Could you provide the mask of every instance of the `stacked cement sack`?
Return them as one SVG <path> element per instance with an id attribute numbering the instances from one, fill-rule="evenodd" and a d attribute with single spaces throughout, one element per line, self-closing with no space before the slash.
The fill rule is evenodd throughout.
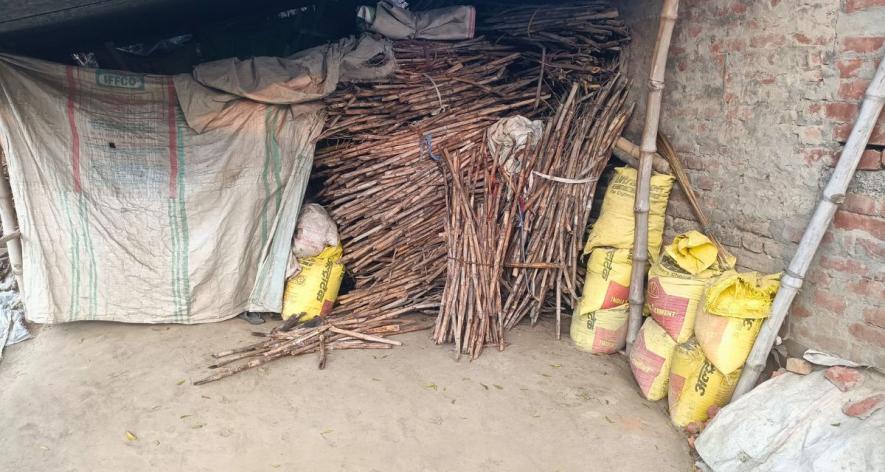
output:
<path id="1" fill-rule="evenodd" d="M 722 407 L 730 401 L 743 367 L 764 321 L 770 311 L 771 304 L 779 286 L 779 274 L 764 276 L 754 272 L 740 273 L 730 270 L 710 280 L 705 287 L 702 301 L 698 306 L 694 326 L 695 339 L 677 346 L 670 372 L 669 404 L 671 419 L 675 425 L 682 427 L 695 422 L 702 422 L 708 419 L 711 406 Z"/>
<path id="2" fill-rule="evenodd" d="M 673 357 L 677 344 L 687 342 L 694 334 L 695 317 L 708 280 L 721 272 L 717 261 L 718 251 L 715 245 L 704 235 L 695 230 L 675 238 L 672 244 L 666 247 L 663 255 L 654 261 L 649 272 L 645 309 L 650 318 L 645 321 L 638 334 L 630 353 L 631 368 L 644 396 L 651 400 L 659 400 L 667 396 L 669 377 Z"/>
<path id="3" fill-rule="evenodd" d="M 589 352 L 609 354 L 623 349 L 626 342 L 629 313 L 628 301 L 632 262 L 632 253 L 634 218 L 633 208 L 637 173 L 635 169 L 623 167 L 615 169 L 615 175 L 606 191 L 599 218 L 593 226 L 583 253 L 588 256 L 587 271 L 581 299 L 573 314 L 570 330 L 571 338 L 578 348 Z M 651 190 L 649 220 L 649 252 L 653 259 L 657 258 L 662 242 L 665 214 L 674 177 L 667 175 L 654 175 L 651 180 Z"/>
<path id="4" fill-rule="evenodd" d="M 765 318 L 778 287 L 777 276 L 762 276 L 756 273 L 738 273 L 719 266 L 717 247 L 703 234 L 693 231 L 676 237 L 649 271 L 646 311 L 649 316 L 640 330 L 629 355 L 630 365 L 642 393 L 648 400 L 660 400 L 667 396 L 672 422 L 681 427 L 693 422 L 705 422 L 711 406 L 721 407 L 729 402 L 742 368 Z M 735 260 L 728 260 L 725 265 L 733 268 Z"/>

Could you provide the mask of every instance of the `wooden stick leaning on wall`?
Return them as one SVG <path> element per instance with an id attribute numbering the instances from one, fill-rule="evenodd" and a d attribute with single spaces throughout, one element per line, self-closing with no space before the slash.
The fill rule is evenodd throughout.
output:
<path id="1" fill-rule="evenodd" d="M 712 232 L 711 223 L 701 206 L 699 200 L 686 172 L 674 148 L 665 135 L 658 133 L 657 143 L 661 153 L 667 161 L 672 172 L 679 184 L 689 203 L 703 233 L 709 237 L 718 250 L 717 257 L 721 267 L 730 269 L 734 258 L 725 248 Z"/>
<path id="2" fill-rule="evenodd" d="M 731 255 L 718 240 L 712 232 L 709 218 L 705 213 L 702 208 L 691 183 L 678 156 L 669 141 L 663 134 L 658 133 L 658 145 L 660 152 L 653 155 L 653 170 L 659 173 L 675 175 L 676 179 L 687 198 L 702 231 L 709 236 L 719 251 L 718 257 L 720 264 L 724 267 L 730 267 L 729 259 Z M 640 153 L 639 147 L 621 136 L 617 141 L 613 150 L 617 157 L 631 167 L 638 168 Z"/>
<path id="3" fill-rule="evenodd" d="M 15 210 L 14 205 L 9 178 L 5 171 L 0 176 L 0 224 L 2 224 L 4 237 L 10 237 L 5 241 L 8 252 L 10 267 L 15 277 L 20 295 L 24 288 L 21 280 L 22 274 L 22 248 L 18 222 Z M 1 147 L 0 150 L 0 162 L 4 162 L 6 158 Z"/>
<path id="4" fill-rule="evenodd" d="M 780 287 L 773 302 L 771 313 L 757 338 L 744 368 L 733 397 L 737 398 L 751 390 L 755 386 L 791 304 L 802 285 L 804 277 L 824 235 L 829 226 L 838 207 L 844 200 L 846 190 L 855 172 L 885 102 L 885 60 L 883 58 L 872 81 L 868 87 L 857 119 L 834 171 L 825 189 L 805 232 L 802 237 L 797 250 L 782 278 Z"/>
<path id="5" fill-rule="evenodd" d="M 637 178 L 636 198 L 634 206 L 635 222 L 634 230 L 633 259 L 629 300 L 630 306 L 629 326 L 627 337 L 627 345 L 628 353 L 639 330 L 642 320 L 646 271 L 648 262 L 648 224 L 651 174 L 660 114 L 666 62 L 672 34 L 678 11 L 678 0 L 664 0 L 661 12 L 659 29 L 655 46 L 648 85 L 647 104 L 645 122 L 641 145 L 641 152 Z"/>

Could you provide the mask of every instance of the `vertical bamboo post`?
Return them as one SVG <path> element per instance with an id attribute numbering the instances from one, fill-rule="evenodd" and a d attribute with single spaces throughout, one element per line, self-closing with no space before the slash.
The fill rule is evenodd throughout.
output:
<path id="1" fill-rule="evenodd" d="M 843 202 L 847 188 L 856 170 L 863 152 L 885 103 L 885 58 L 883 58 L 873 79 L 867 89 L 861 109 L 841 156 L 799 244 L 798 248 L 788 268 L 781 279 L 781 284 L 773 302 L 771 314 L 763 326 L 750 354 L 732 398 L 737 398 L 751 390 L 755 385 L 765 365 L 767 358 L 791 304 L 802 284 L 805 275 L 821 241 L 832 220 L 839 205 Z"/>
<path id="2" fill-rule="evenodd" d="M 15 235 L 19 232 L 18 222 L 14 206 L 11 189 L 7 174 L 4 171 L 0 177 L 0 224 L 2 227 L 4 235 L 11 236 L 6 242 L 11 270 L 15 276 L 18 287 L 19 293 L 23 293 L 23 287 L 21 278 L 22 274 L 22 247 L 20 237 Z M 5 156 L 1 147 L 0 150 L 0 163 L 5 162 Z"/>
<path id="3" fill-rule="evenodd" d="M 653 56 L 648 84 L 647 103 L 644 127 L 640 149 L 640 159 L 637 178 L 634 212 L 635 217 L 632 270 L 629 300 L 630 305 L 629 328 L 627 338 L 627 350 L 629 351 L 641 325 L 644 300 L 645 280 L 648 261 L 648 225 L 650 190 L 653 158 L 656 152 L 656 145 L 667 56 L 678 11 L 678 0 L 664 0 L 660 16 L 660 23 Z"/>

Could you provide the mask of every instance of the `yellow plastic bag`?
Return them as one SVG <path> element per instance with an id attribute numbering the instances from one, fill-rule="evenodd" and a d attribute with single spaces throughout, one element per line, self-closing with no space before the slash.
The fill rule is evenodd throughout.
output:
<path id="1" fill-rule="evenodd" d="M 628 304 L 611 309 L 604 309 L 582 314 L 576 313 L 572 318 L 570 329 L 570 335 L 577 348 L 593 353 L 606 354 L 614 353 L 625 347 L 628 324 L 629 312 Z"/>
<path id="2" fill-rule="evenodd" d="M 659 400 L 667 396 L 667 391 L 671 361 L 676 344 L 673 339 L 651 318 L 645 320 L 629 353 L 629 363 L 634 376 L 645 398 L 649 400 Z"/>
<path id="3" fill-rule="evenodd" d="M 693 230 L 686 233 L 676 236 L 671 244 L 665 247 L 665 254 L 672 258 L 679 267 L 689 274 L 696 275 L 712 267 L 717 261 L 718 251 L 716 247 L 708 237 L 702 233 Z"/>
<path id="4" fill-rule="evenodd" d="M 615 175 L 606 191 L 599 219 L 594 223 L 583 253 L 587 254 L 597 247 L 611 247 L 621 249 L 632 249 L 634 234 L 634 210 L 637 170 L 627 167 L 615 168 Z M 656 260 L 661 250 L 666 209 L 674 178 L 665 174 L 654 174 L 651 179 L 648 249 L 652 259 Z"/>
<path id="5" fill-rule="evenodd" d="M 690 423 L 707 421 L 708 411 L 712 405 L 722 407 L 730 401 L 740 375 L 740 369 L 727 375 L 718 370 L 705 356 L 696 339 L 676 346 L 669 376 L 668 401 L 671 420 L 678 427 L 684 427 Z"/>
<path id="6" fill-rule="evenodd" d="M 779 274 L 764 276 L 754 272 L 748 273 L 738 273 L 734 271 L 729 271 L 710 281 L 705 293 L 703 302 L 699 307 L 695 322 L 695 335 L 706 356 L 724 374 L 730 374 L 744 365 L 765 318 L 769 315 L 771 304 L 779 286 Z"/>
<path id="7" fill-rule="evenodd" d="M 699 304 L 703 296 L 708 277 L 714 275 L 713 271 L 709 269 L 702 272 L 698 275 L 693 275 L 682 272 L 673 259 L 666 255 L 652 265 L 649 271 L 646 298 L 646 308 L 651 317 L 678 343 L 684 342 L 693 336 L 695 319 Z"/>
<path id="8" fill-rule="evenodd" d="M 304 257 L 297 259 L 302 269 L 287 281 L 283 299 L 283 308 L 282 315 L 283 319 L 287 319 L 294 315 L 299 316 L 299 320 L 303 322 L 330 312 L 338 295 L 345 267 L 339 261 L 343 253 L 341 245 L 333 246 L 328 246 L 319 255 L 312 257 Z"/>
<path id="9" fill-rule="evenodd" d="M 592 251 L 588 259 L 586 276 L 582 294 L 576 313 L 584 314 L 603 309 L 614 308 L 626 304 L 629 296 L 629 286 L 632 267 L 631 252 L 625 249 L 597 248 Z"/>

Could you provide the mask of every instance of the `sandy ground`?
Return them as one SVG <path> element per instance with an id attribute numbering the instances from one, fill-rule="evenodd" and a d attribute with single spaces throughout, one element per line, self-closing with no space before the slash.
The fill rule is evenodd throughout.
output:
<path id="1" fill-rule="evenodd" d="M 390 350 L 331 352 L 326 369 L 319 372 L 314 356 L 287 359 L 199 388 L 190 384 L 204 375 L 209 353 L 254 341 L 245 322 L 233 321 L 197 326 L 147 326 L 93 322 L 44 327 L 35 339 L 7 348 L 0 366 L 0 470 L 45 471 L 298 471 L 690 471 L 691 463 L 686 441 L 670 424 L 663 405 L 645 401 L 637 393 L 623 357 L 595 357 L 575 350 L 567 340 L 553 342 L 550 325 L 517 328 L 506 352 L 487 351 L 477 362 L 454 361 L 450 348 L 431 345 L 426 331 L 398 337 L 407 345 Z M 273 322 L 258 327 L 269 331 Z M 127 430 L 138 439 L 128 440 Z"/>

